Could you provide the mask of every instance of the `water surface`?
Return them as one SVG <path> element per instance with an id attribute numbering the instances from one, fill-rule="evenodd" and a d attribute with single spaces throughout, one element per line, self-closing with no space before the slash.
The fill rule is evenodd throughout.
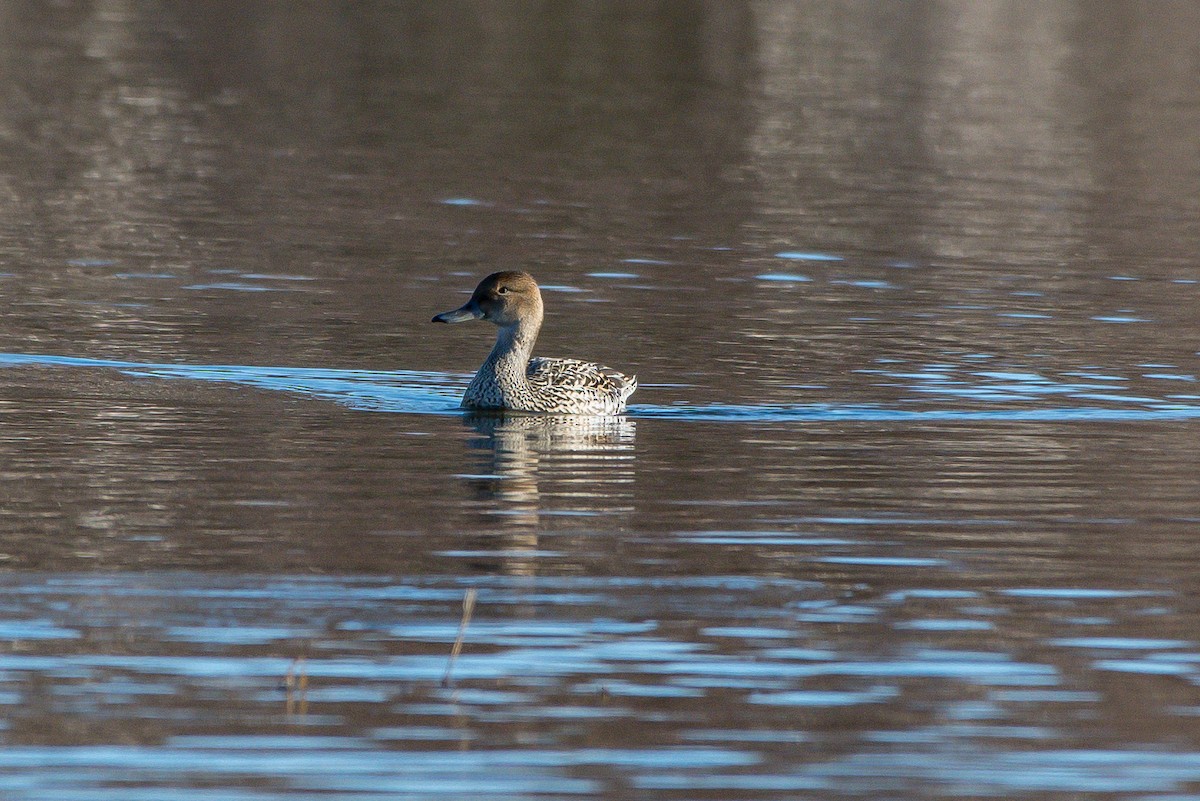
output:
<path id="1" fill-rule="evenodd" d="M 234 2 L 217 8 L 68 3 L 2 5 L 0 293 L 0 795 L 11 799 L 610 798 L 1186 798 L 1200 786 L 1200 635 L 1195 620 L 1200 395 L 1194 308 L 1200 293 L 1198 15 L 1189 5 L 905 3 L 421 4 L 291 7 Z M 497 268 L 530 269 L 544 286 L 548 315 L 539 353 L 597 359 L 640 377 L 628 414 L 614 418 L 464 415 L 456 404 L 492 333 L 486 326 L 428 325 Z M 459 658 L 448 662 L 469 590 L 477 598 Z"/>

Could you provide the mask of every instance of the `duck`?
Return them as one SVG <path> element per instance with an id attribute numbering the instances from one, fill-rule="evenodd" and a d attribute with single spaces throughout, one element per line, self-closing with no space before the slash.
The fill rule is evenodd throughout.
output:
<path id="1" fill-rule="evenodd" d="M 595 363 L 567 358 L 530 358 L 543 321 L 544 309 L 539 287 L 531 274 L 519 271 L 501 271 L 489 275 L 480 282 L 467 302 L 459 308 L 433 316 L 432 323 L 452 323 L 485 320 L 498 326 L 496 344 L 466 389 L 461 405 L 463 409 L 555 414 L 618 415 L 625 411 L 627 398 L 637 389 L 637 378 Z"/>

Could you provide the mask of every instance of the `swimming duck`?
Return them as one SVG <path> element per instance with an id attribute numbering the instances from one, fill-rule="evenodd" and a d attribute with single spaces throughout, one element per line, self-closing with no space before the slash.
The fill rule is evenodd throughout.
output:
<path id="1" fill-rule="evenodd" d="M 573 359 L 530 358 L 543 318 L 543 305 L 538 285 L 528 273 L 514 271 L 492 273 L 478 285 L 468 302 L 460 308 L 434 316 L 432 322 L 456 323 L 479 319 L 487 320 L 500 327 L 495 346 L 468 386 L 462 402 L 462 408 L 566 414 L 615 415 L 624 411 L 627 399 L 637 388 L 636 378 L 597 364 Z"/>

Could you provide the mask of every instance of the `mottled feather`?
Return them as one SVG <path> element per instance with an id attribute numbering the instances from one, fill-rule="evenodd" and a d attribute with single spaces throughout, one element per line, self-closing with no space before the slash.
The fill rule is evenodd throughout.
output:
<path id="1" fill-rule="evenodd" d="M 555 405 L 564 408 L 585 406 L 592 414 L 613 414 L 623 410 L 627 399 L 637 388 L 636 377 L 630 377 L 616 370 L 594 363 L 575 359 L 538 357 L 530 360 L 526 372 L 528 383 L 540 397 L 554 401 L 547 410 L 551 410 Z"/>

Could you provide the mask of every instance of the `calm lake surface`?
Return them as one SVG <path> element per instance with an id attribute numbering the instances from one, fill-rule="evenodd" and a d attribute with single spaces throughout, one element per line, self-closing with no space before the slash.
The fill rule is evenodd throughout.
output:
<path id="1" fill-rule="evenodd" d="M 496 799 L 1196 799 L 1200 787 L 1200 6 L 1188 2 L 734 2 L 142 3 L 0 2 L 0 792 L 17 801 Z M 430 326 L 431 315 L 457 306 L 484 274 L 526 268 L 544 285 L 548 314 L 538 353 L 594 359 L 639 376 L 641 386 L 624 418 L 478 417 L 456 411 L 463 387 L 491 345 L 490 325 Z M 457 661 L 449 662 L 467 597 L 475 601 Z"/>

